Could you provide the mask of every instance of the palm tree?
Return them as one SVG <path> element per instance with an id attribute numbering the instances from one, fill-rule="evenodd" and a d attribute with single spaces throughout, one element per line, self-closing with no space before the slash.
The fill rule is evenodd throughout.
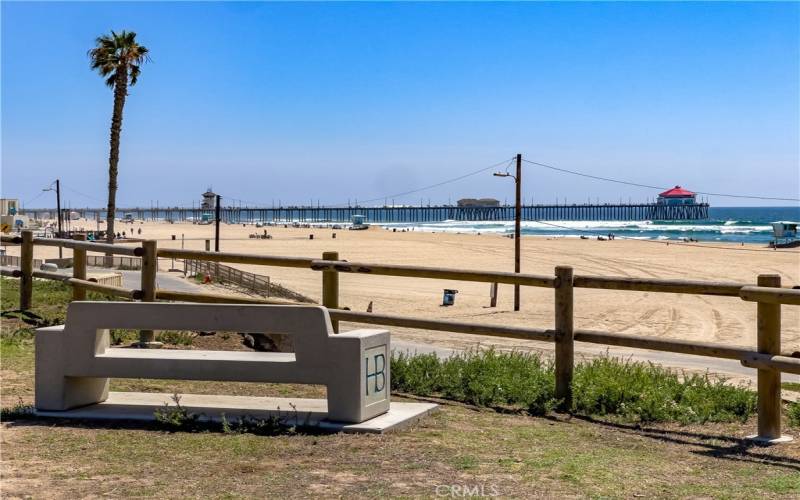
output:
<path id="1" fill-rule="evenodd" d="M 115 217 L 120 138 L 124 105 L 127 95 L 128 86 L 135 85 L 140 74 L 140 65 L 149 60 L 147 48 L 137 43 L 136 38 L 136 33 L 124 31 L 117 33 L 112 30 L 110 34 L 101 36 L 96 39 L 96 46 L 88 52 L 90 59 L 91 69 L 97 71 L 102 77 L 106 78 L 105 83 L 114 90 L 114 102 L 110 133 L 109 176 L 108 189 L 107 222 L 107 243 L 113 243 L 114 237 L 114 221 Z"/>

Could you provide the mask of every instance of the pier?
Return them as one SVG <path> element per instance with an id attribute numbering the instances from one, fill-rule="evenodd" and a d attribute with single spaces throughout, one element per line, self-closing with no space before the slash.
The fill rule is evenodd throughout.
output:
<path id="1" fill-rule="evenodd" d="M 293 222 L 314 223 L 335 223 L 350 222 L 353 215 L 364 215 L 368 223 L 394 223 L 439 222 L 448 220 L 463 221 L 514 221 L 514 205 L 461 207 L 452 205 L 436 206 L 375 206 L 325 207 L 321 206 L 257 207 L 227 206 L 222 205 L 220 213 L 222 221 L 233 223 L 289 223 Z M 522 220 L 527 221 L 610 221 L 661 220 L 665 221 L 700 220 L 708 218 L 709 205 L 705 203 L 674 205 L 655 203 L 637 204 L 583 204 L 561 205 L 527 205 L 522 207 Z M 118 218 L 129 212 L 137 220 L 201 221 L 204 214 L 213 216 L 213 210 L 198 208 L 170 207 L 145 208 L 117 208 Z M 71 208 L 70 212 L 77 212 L 81 218 L 105 220 L 105 209 L 91 208 Z M 26 209 L 23 213 L 37 219 L 47 215 L 54 217 L 54 209 Z"/>

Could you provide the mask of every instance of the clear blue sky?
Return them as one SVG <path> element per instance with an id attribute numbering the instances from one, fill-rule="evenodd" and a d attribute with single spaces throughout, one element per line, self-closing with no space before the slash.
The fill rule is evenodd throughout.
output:
<path id="1" fill-rule="evenodd" d="M 2 3 L 2 194 L 36 206 L 52 206 L 52 195 L 40 191 L 58 176 L 63 181 L 65 202 L 74 206 L 104 206 L 106 198 L 108 139 L 113 94 L 89 68 L 86 53 L 96 36 L 112 30 L 134 30 L 153 56 L 126 102 L 121 151 L 119 205 L 190 205 L 210 185 L 229 201 L 337 204 L 385 196 L 439 182 L 522 153 L 525 158 L 565 168 L 661 186 L 679 184 L 697 190 L 800 198 L 800 66 L 800 3 L 564 3 L 370 4 L 366 3 L 286 4 L 252 3 Z M 541 202 L 653 198 L 655 191 L 593 181 L 525 166 L 524 197 Z M 513 184 L 485 173 L 394 201 L 410 203 L 488 196 L 512 200 Z M 767 205 L 763 202 L 711 198 L 713 206 Z"/>

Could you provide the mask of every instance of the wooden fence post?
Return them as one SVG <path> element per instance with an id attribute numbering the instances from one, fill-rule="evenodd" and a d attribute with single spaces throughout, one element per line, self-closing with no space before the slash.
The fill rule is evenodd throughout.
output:
<path id="1" fill-rule="evenodd" d="M 494 308 L 497 304 L 498 292 L 498 283 L 495 282 L 490 284 L 490 307 Z"/>
<path id="2" fill-rule="evenodd" d="M 156 240 L 146 240 L 142 242 L 144 252 L 141 258 L 141 278 L 142 302 L 154 302 L 156 295 L 156 279 L 158 267 L 157 252 L 157 244 Z M 161 343 L 155 341 L 155 332 L 151 330 L 141 330 L 139 336 L 139 341 L 135 346 L 145 348 L 161 347 Z"/>
<path id="3" fill-rule="evenodd" d="M 20 280 L 20 297 L 19 306 L 21 310 L 28 310 L 32 307 L 33 267 L 33 255 L 34 251 L 33 244 L 33 232 L 30 230 L 22 230 L 22 238 L 20 264 L 21 275 Z"/>
<path id="4" fill-rule="evenodd" d="M 87 276 L 87 253 L 85 249 L 74 248 L 73 251 L 73 277 L 77 279 L 86 280 Z M 81 301 L 86 299 L 87 293 L 85 288 L 77 286 L 73 286 L 73 300 Z M 75 234 L 72 239 L 79 241 L 86 241 L 86 234 Z"/>
<path id="5" fill-rule="evenodd" d="M 322 298 L 323 306 L 330 309 L 339 309 L 339 276 L 337 271 L 322 271 Z M 322 259 L 330 261 L 339 261 L 339 256 L 338 252 L 323 252 Z M 332 320 L 334 332 L 339 333 L 339 325 L 337 320 Z"/>
<path id="6" fill-rule="evenodd" d="M 768 370 L 758 369 L 757 374 L 758 404 L 758 435 L 749 437 L 757 441 L 768 443 L 777 443 L 791 441 L 791 437 L 781 435 L 781 372 L 776 370 Z M 759 353 L 780 355 L 781 313 L 781 305 L 758 302 L 757 307 L 757 349 Z M 763 274 L 758 276 L 757 286 L 768 287 L 781 287 L 781 276 L 774 274 Z"/>
<path id="7" fill-rule="evenodd" d="M 559 408 L 562 411 L 569 411 L 572 406 L 572 384 L 574 364 L 573 284 L 573 267 L 559 266 L 555 268 L 556 277 L 555 300 L 555 326 L 556 330 L 555 343 L 555 372 L 556 380 L 555 397 L 561 401 Z"/>

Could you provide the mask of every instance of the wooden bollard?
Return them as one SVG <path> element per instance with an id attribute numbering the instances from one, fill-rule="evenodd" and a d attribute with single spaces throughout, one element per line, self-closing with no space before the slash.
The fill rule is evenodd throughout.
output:
<path id="1" fill-rule="evenodd" d="M 778 443 L 792 441 L 791 437 L 781 435 L 781 372 L 776 370 L 758 369 L 757 374 L 758 404 L 758 434 L 749 438 L 765 443 Z M 781 312 L 781 305 L 759 302 L 757 306 L 757 349 L 759 353 L 776 355 L 780 354 Z M 763 274 L 758 276 L 757 285 L 764 287 L 781 287 L 781 276 L 773 274 Z"/>
<path id="2" fill-rule="evenodd" d="M 73 251 L 73 278 L 84 280 L 87 278 L 87 253 L 85 249 L 74 248 Z M 82 300 L 86 300 L 87 293 L 85 288 L 78 286 L 73 286 L 73 300 L 81 301 Z M 79 241 L 86 241 L 86 234 L 75 234 L 72 239 Z"/>
<path id="3" fill-rule="evenodd" d="M 490 284 L 490 306 L 488 307 L 496 307 L 497 303 L 498 293 L 498 283 L 495 282 Z"/>
<path id="4" fill-rule="evenodd" d="M 21 310 L 28 310 L 32 307 L 33 269 L 33 232 L 30 230 L 23 230 L 22 235 L 20 266 L 21 273 L 20 282 L 20 302 L 19 306 Z"/>
<path id="5" fill-rule="evenodd" d="M 322 271 L 322 298 L 323 306 L 330 309 L 339 309 L 339 273 L 335 271 Z M 329 261 L 339 261 L 339 256 L 338 252 L 323 252 L 322 259 Z M 334 332 L 339 333 L 339 325 L 337 320 L 331 320 L 333 326 Z"/>
<path id="6" fill-rule="evenodd" d="M 144 253 L 141 258 L 142 262 L 141 271 L 141 278 L 142 302 L 154 302 L 156 298 L 156 281 L 158 265 L 157 256 L 157 242 L 154 240 L 147 240 L 142 242 Z M 135 345 L 142 348 L 159 347 L 162 345 L 155 341 L 155 332 L 152 330 L 140 330 L 139 335 L 139 342 Z"/>
<path id="7" fill-rule="evenodd" d="M 555 397 L 561 401 L 559 407 L 560 411 L 569 411 L 572 406 L 572 384 L 574 365 L 574 334 L 573 311 L 574 304 L 573 295 L 573 267 L 559 266 L 555 268 L 557 286 L 555 290 L 555 326 L 556 330 L 555 343 L 555 374 L 556 380 Z"/>

